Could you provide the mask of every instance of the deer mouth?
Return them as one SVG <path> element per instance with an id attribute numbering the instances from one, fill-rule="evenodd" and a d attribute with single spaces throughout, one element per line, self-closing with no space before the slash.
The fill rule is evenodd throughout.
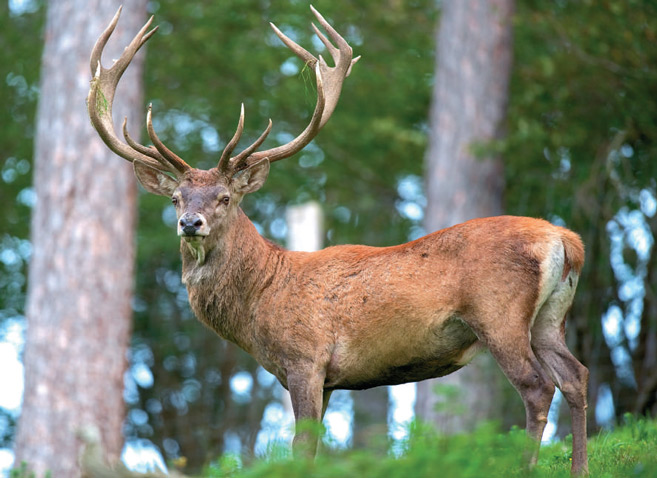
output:
<path id="1" fill-rule="evenodd" d="M 181 235 L 182 239 L 189 243 L 199 243 L 203 241 L 209 235 L 206 233 L 202 233 L 198 231 L 191 233 L 187 233 L 183 232 Z"/>

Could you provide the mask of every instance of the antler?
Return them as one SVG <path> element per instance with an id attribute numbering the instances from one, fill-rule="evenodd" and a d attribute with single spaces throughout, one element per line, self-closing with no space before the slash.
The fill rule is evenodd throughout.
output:
<path id="1" fill-rule="evenodd" d="M 327 33 L 328 38 L 313 24 L 314 31 L 330 53 L 335 63 L 335 67 L 329 67 L 320 54 L 318 59 L 293 41 L 272 24 L 273 30 L 284 43 L 311 68 L 315 70 L 317 85 L 317 103 L 310 122 L 303 132 L 289 143 L 264 151 L 256 152 L 271 130 L 271 119 L 267 128 L 255 142 L 236 156 L 230 157 L 242 134 L 244 122 L 244 109 L 242 105 L 238 127 L 233 137 L 224 150 L 217 166 L 224 174 L 234 173 L 267 159 L 271 162 L 289 157 L 301 150 L 314 138 L 330 117 L 338 102 L 344 80 L 351 73 L 351 68 L 361 57 L 353 58 L 353 51 L 343 37 L 311 6 L 311 10 Z M 143 146 L 130 137 L 127 130 L 127 117 L 123 123 L 123 133 L 126 143 L 120 140 L 114 130 L 112 118 L 112 105 L 118 82 L 136 53 L 156 31 L 157 26 L 148 32 L 154 17 L 151 17 L 128 45 L 119 59 L 108 70 L 101 65 L 102 52 L 117 24 L 122 10 L 121 6 L 96 43 L 91 53 L 90 66 L 93 76 L 87 101 L 88 112 L 93 125 L 106 145 L 118 155 L 131 162 L 137 160 L 153 168 L 179 176 L 191 168 L 188 164 L 164 145 L 157 136 L 152 125 L 152 106 L 148 107 L 147 122 L 148 134 L 154 146 Z"/>
<path id="2" fill-rule="evenodd" d="M 301 150 L 310 142 L 329 119 L 338 102 L 344 80 L 350 73 L 352 67 L 361 57 L 353 58 L 353 50 L 346 41 L 324 18 L 311 4 L 311 10 L 332 41 L 336 44 L 337 48 L 331 42 L 313 23 L 312 26 L 318 37 L 326 47 L 335 63 L 335 67 L 329 67 L 320 54 L 319 60 L 284 34 L 272 23 L 269 23 L 276 34 L 290 50 L 303 60 L 306 65 L 315 70 L 317 85 L 317 92 L 318 98 L 314 113 L 309 124 L 303 132 L 289 143 L 262 152 L 253 152 L 265 139 L 271 128 L 271 119 L 267 129 L 258 140 L 235 157 L 228 159 L 240 138 L 243 130 L 244 114 L 243 104 L 237 130 L 234 136 L 225 148 L 218 165 L 219 169 L 224 172 L 230 169 L 235 172 L 246 168 L 268 158 L 271 163 L 291 156 Z"/>
<path id="3" fill-rule="evenodd" d="M 123 7 L 120 7 L 108 26 L 98 39 L 91 53 L 90 64 L 92 76 L 87 102 L 88 111 L 92 124 L 104 142 L 114 153 L 131 162 L 137 160 L 155 169 L 172 173 L 178 176 L 191 168 L 187 163 L 168 149 L 159 139 L 155 133 L 152 124 L 151 109 L 149 105 L 147 120 L 147 126 L 150 138 L 155 147 L 147 147 L 140 144 L 130 137 L 127 131 L 127 117 L 123 123 L 123 133 L 127 144 L 121 141 L 114 130 L 112 115 L 112 106 L 116 88 L 121 77 L 137 52 L 155 32 L 158 27 L 148 31 L 153 20 L 152 16 L 141 29 L 126 48 L 118 60 L 108 69 L 104 68 L 101 63 L 102 52 L 117 24 Z"/>

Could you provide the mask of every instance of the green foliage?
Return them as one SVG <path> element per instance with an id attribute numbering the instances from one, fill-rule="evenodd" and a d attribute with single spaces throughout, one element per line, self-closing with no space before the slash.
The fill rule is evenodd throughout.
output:
<path id="1" fill-rule="evenodd" d="M 40 34 L 45 16 L 42 7 L 42 1 L 34 1 L 26 12 L 19 14 L 10 13 L 7 2 L 0 2 L 0 80 L 0 97 L 3 107 L 3 117 L 0 121 L 0 218 L 0 315 L 0 326 L 5 319 L 22 315 L 24 307 L 27 263 L 31 252 L 29 241 L 29 220 L 33 198 L 30 174 L 35 122 L 36 104 L 38 93 L 38 73 L 42 40 Z"/>
<path id="2" fill-rule="evenodd" d="M 10 478 L 34 478 L 35 474 L 29 470 L 27 463 L 22 462 L 19 467 L 12 469 L 10 473 Z"/>
<path id="3" fill-rule="evenodd" d="M 448 413 L 452 415 L 463 415 L 467 411 L 464 404 L 460 401 L 460 397 L 463 392 L 462 388 L 456 385 L 444 384 L 438 382 L 433 387 L 433 391 L 436 396 L 439 397 L 434 406 L 436 412 L 443 413 Z"/>
<path id="4" fill-rule="evenodd" d="M 38 82 L 38 70 L 42 45 L 41 31 L 45 16 L 41 1 L 26 2 L 27 10 L 18 15 L 9 12 L 8 2 L 0 2 L 0 98 L 3 108 L 3 116 L 0 120 L 0 219 L 0 309 L 0 340 L 4 339 L 6 321 L 17 323 L 23 319 L 27 281 L 27 267 L 31 252 L 29 237 L 29 219 L 33 202 L 33 190 L 31 183 L 32 156 Z M 0 447 L 10 446 L 13 441 L 17 412 L 0 409 Z"/>
<path id="5" fill-rule="evenodd" d="M 236 476 L 242 469 L 242 462 L 239 455 L 231 454 L 224 454 L 217 462 L 212 464 L 204 470 L 203 476 L 213 478 L 228 478 Z"/>
<path id="6" fill-rule="evenodd" d="M 22 462 L 19 466 L 10 470 L 9 478 L 36 478 L 36 474 L 30 470 L 29 466 L 26 462 Z M 44 474 L 44 478 L 52 478 L 52 474 L 49 470 Z"/>
<path id="7" fill-rule="evenodd" d="M 655 422 L 649 420 L 641 417 L 637 417 L 630 413 L 626 413 L 624 416 L 625 427 L 620 430 L 626 433 L 629 432 L 632 442 L 635 442 L 647 445 L 657 443 L 657 427 L 655 426 Z"/>
<path id="8" fill-rule="evenodd" d="M 334 451 L 328 454 L 321 454 L 315 461 L 308 459 L 275 458 L 258 461 L 246 467 L 234 466 L 234 457 L 225 465 L 208 470 L 203 476 L 212 477 L 257 478 L 280 478 L 310 477 L 317 478 L 346 477 L 371 478 L 388 477 L 393 478 L 446 476 L 463 478 L 472 477 L 524 477 L 545 478 L 570 477 L 571 451 L 570 437 L 564 441 L 542 446 L 538 464 L 532 472 L 528 473 L 524 465 L 523 450 L 534 445 L 527 440 L 523 430 L 515 429 L 508 433 L 501 433 L 496 425 L 490 424 L 482 425 L 475 433 L 452 436 L 442 436 L 428 426 L 415 423 L 411 426 L 410 435 L 400 456 L 383 456 L 363 450 L 353 451 Z M 653 453 L 657 442 L 657 422 L 642 418 L 638 419 L 628 416 L 627 425 L 612 432 L 603 432 L 589 440 L 590 476 L 607 478 L 652 477 L 657 473 L 657 456 Z"/>
<path id="9" fill-rule="evenodd" d="M 511 213 L 538 216 L 560 215 L 572 227 L 588 225 L 575 223 L 583 208 L 590 212 L 590 205 L 582 200 L 582 189 L 605 165 L 596 160 L 621 132 L 622 144 L 630 147 L 616 170 L 626 191 L 647 187 L 655 190 L 657 140 L 657 51 L 654 47 L 657 30 L 657 6 L 654 2 L 605 0 L 601 2 L 584 1 L 580 2 L 520 2 L 516 24 L 515 59 L 509 116 L 509 135 L 505 151 L 508 205 Z M 613 196 L 608 208 L 616 212 L 629 198 L 624 192 L 611 190 L 606 193 Z"/>

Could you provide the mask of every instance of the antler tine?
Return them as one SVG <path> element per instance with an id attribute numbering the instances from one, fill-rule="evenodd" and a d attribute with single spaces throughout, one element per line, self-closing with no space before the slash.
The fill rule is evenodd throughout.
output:
<path id="1" fill-rule="evenodd" d="M 270 22 L 271 27 L 279 38 L 286 46 L 309 66 L 313 69 L 317 62 L 317 58 L 302 47 L 292 40 L 281 31 L 274 23 Z"/>
<path id="2" fill-rule="evenodd" d="M 324 36 L 314 24 L 312 24 L 313 29 L 318 37 L 326 47 L 335 63 L 335 68 L 330 68 L 320 54 L 319 61 L 320 67 L 326 78 L 328 87 L 327 96 L 327 104 L 320 128 L 327 122 L 337 105 L 344 79 L 350 75 L 352 66 L 362 57 L 353 58 L 353 50 L 347 42 L 325 19 L 311 4 L 309 7 L 317 19 L 320 25 L 325 29 L 329 37 L 336 43 L 337 48 Z"/>
<path id="3" fill-rule="evenodd" d="M 325 46 L 331 55 L 337 65 L 341 58 L 340 49 L 335 47 L 322 33 L 316 26 L 313 22 L 312 27 L 318 37 L 322 42 Z M 352 59 L 347 65 L 347 70 L 344 77 L 348 77 L 350 75 L 352 66 L 358 61 L 360 60 L 361 56 L 360 55 L 357 57 Z M 340 39 L 340 42 L 333 40 L 340 44 L 344 43 L 348 47 L 344 38 L 339 35 L 335 30 L 331 30 L 338 36 L 336 37 Z M 325 62 L 320 54 L 319 61 L 325 63 Z M 318 16 L 320 14 L 317 12 Z M 326 25 L 330 26 L 328 23 Z"/>
<path id="4" fill-rule="evenodd" d="M 237 128 L 235 133 L 233 137 L 226 146 L 223 151 L 220 159 L 218 163 L 217 167 L 222 173 L 227 171 L 228 167 L 230 163 L 229 159 L 231 154 L 241 138 L 243 132 L 244 124 L 244 105 L 242 102 L 241 107 L 240 115 Z"/>
<path id="5" fill-rule="evenodd" d="M 157 30 L 158 26 L 154 27 L 151 31 L 146 32 L 155 18 L 151 16 L 126 48 L 119 58 L 108 71 L 112 72 L 112 76 L 118 77 L 117 82 L 129 64 L 136 53 Z M 94 74 L 98 64 L 101 61 L 102 53 L 117 24 L 122 11 L 122 6 L 120 6 L 112 20 L 106 29 L 100 36 L 97 41 L 92 50 L 90 61 L 90 65 L 91 73 Z"/>
<path id="6" fill-rule="evenodd" d="M 147 130 L 150 138 L 158 152 L 181 174 L 192 168 L 183 160 L 164 145 L 156 134 L 153 127 L 152 120 L 152 104 L 149 104 L 147 115 Z"/>
<path id="7" fill-rule="evenodd" d="M 272 128 L 273 124 L 270 118 L 268 125 L 265 131 L 261 135 L 252 145 L 245 149 L 235 157 L 231 159 L 231 169 L 234 171 L 238 171 L 242 169 L 247 165 L 246 160 L 265 140 L 269 134 Z"/>
<path id="8" fill-rule="evenodd" d="M 329 119 L 338 102 L 344 80 L 349 75 L 352 65 L 361 58 L 352 59 L 353 51 L 346 41 L 324 18 L 319 12 L 311 6 L 311 10 L 316 16 L 318 21 L 326 30 L 329 38 L 337 44 L 337 48 L 313 25 L 314 30 L 331 55 L 335 62 L 335 67 L 329 67 L 321 56 L 317 58 L 288 37 L 272 23 L 270 24 L 275 33 L 287 47 L 307 64 L 315 70 L 317 83 L 317 104 L 310 123 L 302 133 L 289 143 L 269 150 L 253 153 L 241 161 L 249 164 L 254 164 L 266 157 L 272 162 L 286 158 L 298 152 L 310 142 Z"/>
<path id="9" fill-rule="evenodd" d="M 338 62 L 336 58 L 339 53 L 339 49 L 334 46 L 318 28 L 314 23 L 311 23 L 313 30 L 319 39 L 320 39 L 336 62 Z"/>
<path id="10" fill-rule="evenodd" d="M 157 170 L 177 174 L 177 170 L 168 164 L 169 160 L 151 149 L 137 143 L 131 138 L 126 137 L 127 144 L 120 140 L 115 131 L 112 118 L 112 107 L 117 85 L 124 72 L 137 52 L 155 32 L 158 26 L 148 31 L 153 21 L 153 16 L 148 20 L 125 49 L 118 60 L 109 68 L 103 68 L 101 60 L 103 51 L 117 24 L 122 10 L 121 6 L 106 29 L 102 32 L 92 50 L 90 58 L 90 67 L 93 78 L 90 85 L 90 89 L 87 99 L 87 107 L 91 122 L 101 138 L 112 151 L 121 157 L 131 162 L 137 160 Z"/>
<path id="11" fill-rule="evenodd" d="M 343 48 L 350 48 L 346 41 L 325 19 L 311 4 L 310 9 L 316 17 L 321 26 L 325 29 L 333 41 L 336 42 L 339 48 L 335 48 L 313 23 L 312 25 L 313 29 L 323 43 L 331 53 L 337 64 L 339 59 L 333 54 L 339 52 Z"/>
<path id="12" fill-rule="evenodd" d="M 120 6 L 110 23 L 98 38 L 92 50 L 90 58 L 90 68 L 92 77 L 95 77 L 96 71 L 100 64 L 103 50 L 106 45 L 118 22 L 118 20 L 122 11 L 122 6 Z"/>
<path id="13" fill-rule="evenodd" d="M 250 165 L 258 162 L 263 158 L 267 157 L 272 162 L 287 158 L 304 148 L 314 138 L 321 128 L 321 121 L 326 103 L 322 75 L 319 69 L 319 64 L 317 64 L 315 69 L 317 81 L 317 88 L 318 100 L 310 122 L 304 131 L 289 143 L 265 151 L 253 153 L 246 159 Z"/>
<path id="14" fill-rule="evenodd" d="M 157 160 L 161 164 L 169 171 L 177 175 L 177 170 L 159 153 L 155 147 L 151 146 L 149 147 L 142 145 L 134 140 L 130 135 L 127 129 L 127 117 L 125 117 L 122 126 L 123 134 L 126 141 L 130 147 L 143 154 Z"/>

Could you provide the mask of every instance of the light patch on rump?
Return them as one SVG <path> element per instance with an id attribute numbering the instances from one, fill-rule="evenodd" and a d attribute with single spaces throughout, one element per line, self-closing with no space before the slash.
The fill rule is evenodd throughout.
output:
<path id="1" fill-rule="evenodd" d="M 562 326 L 566 314 L 572 303 L 578 280 L 578 275 L 572 268 L 565 279 L 559 282 L 548 299 L 538 312 L 534 325 L 531 330 L 531 344 L 538 350 L 553 350 L 557 344 L 563 344 L 563 330 Z M 559 362 L 554 362 L 549 354 L 545 356 L 538 355 L 539 359 L 546 369 L 556 385 L 561 389 L 566 381 L 562 374 L 563 370 Z"/>
<path id="2" fill-rule="evenodd" d="M 547 341 L 552 341 L 554 336 L 561 334 L 561 325 L 569 308 L 572 303 L 578 280 L 578 274 L 572 269 L 568 274 L 565 280 L 559 281 L 549 297 L 539 310 L 534 325 L 531 330 L 532 334 L 532 343 L 539 343 Z"/>
<path id="3" fill-rule="evenodd" d="M 539 291 L 534 314 L 530 323 L 532 329 L 539 311 L 557 287 L 561 280 L 565 261 L 565 255 L 563 245 L 560 237 L 556 236 L 550 242 L 541 244 L 543 246 L 533 252 L 540 255 L 537 256 L 543 258 L 540 263 L 540 272 Z"/>

